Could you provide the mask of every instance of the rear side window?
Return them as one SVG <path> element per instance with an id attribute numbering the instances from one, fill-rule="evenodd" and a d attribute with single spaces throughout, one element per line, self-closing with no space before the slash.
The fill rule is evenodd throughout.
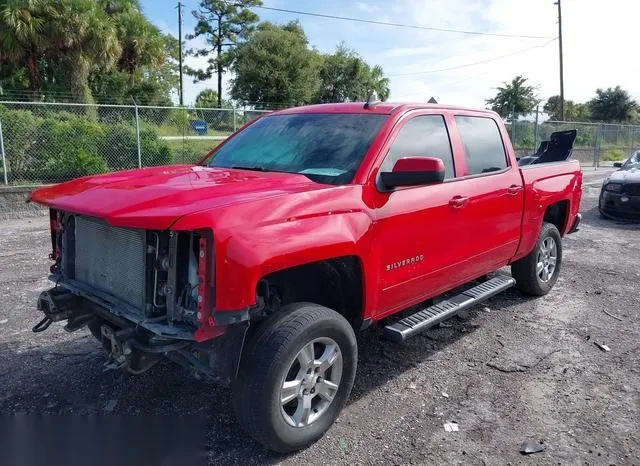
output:
<path id="1" fill-rule="evenodd" d="M 382 171 L 391 171 L 396 161 L 400 158 L 414 156 L 436 157 L 441 159 L 446 167 L 445 179 L 454 178 L 454 163 L 448 134 L 443 116 L 437 115 L 417 116 L 405 123 L 398 133 L 382 166 Z"/>
<path id="2" fill-rule="evenodd" d="M 497 125 L 495 121 L 489 118 L 462 116 L 456 116 L 455 120 L 463 143 L 468 170 L 468 175 L 474 175 L 488 173 L 501 170 L 507 167 L 506 155 L 502 139 Z"/>

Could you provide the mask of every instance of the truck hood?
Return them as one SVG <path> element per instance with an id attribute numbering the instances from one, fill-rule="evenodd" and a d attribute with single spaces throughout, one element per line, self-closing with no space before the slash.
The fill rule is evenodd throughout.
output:
<path id="1" fill-rule="evenodd" d="M 29 200 L 60 210 L 101 218 L 115 226 L 161 230 L 167 229 L 182 216 L 204 210 L 294 193 L 322 189 L 328 186 L 311 181 L 303 175 L 277 172 L 261 172 L 190 165 L 157 167 L 119 172 L 82 178 L 60 184 L 39 188 L 30 195 Z"/>

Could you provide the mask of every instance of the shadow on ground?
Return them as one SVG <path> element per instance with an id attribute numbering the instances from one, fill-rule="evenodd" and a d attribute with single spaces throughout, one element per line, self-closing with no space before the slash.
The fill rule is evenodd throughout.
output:
<path id="1" fill-rule="evenodd" d="M 0 375 L 2 382 L 0 400 L 0 413 L 18 412 L 75 415 L 132 415 L 195 416 L 202 418 L 207 426 L 209 434 L 207 448 L 210 462 L 215 464 L 241 460 L 242 464 L 274 464 L 284 460 L 285 456 L 266 451 L 242 432 L 235 422 L 231 408 L 229 390 L 195 378 L 189 371 L 168 361 L 159 363 L 147 372 L 138 376 L 102 370 L 107 356 L 86 329 L 78 337 L 51 345 L 46 333 L 33 336 L 28 347 L 20 347 L 19 341 L 10 341 L 0 346 Z M 381 339 L 381 327 L 373 327 L 358 335 L 359 350 L 358 367 L 355 384 L 349 404 L 377 390 L 404 372 L 423 363 L 461 338 L 470 338 L 479 324 L 474 322 L 481 308 L 477 307 L 400 345 Z M 518 292 L 509 291 L 497 298 L 500 308 L 505 309 L 524 298 Z"/>
<path id="2" fill-rule="evenodd" d="M 640 218 L 637 220 L 620 220 L 602 217 L 597 206 L 596 206 L 582 212 L 582 224 L 598 228 L 621 230 L 640 230 Z"/>

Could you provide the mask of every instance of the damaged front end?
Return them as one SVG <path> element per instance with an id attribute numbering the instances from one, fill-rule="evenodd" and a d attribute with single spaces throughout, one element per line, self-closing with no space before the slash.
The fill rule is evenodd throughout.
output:
<path id="1" fill-rule="evenodd" d="M 133 373 L 143 372 L 165 357 L 207 376 L 226 382 L 235 377 L 247 327 L 248 319 L 232 325 L 216 325 L 214 318 L 214 275 L 213 236 L 210 231 L 156 231 L 115 227 L 99 219 L 52 210 L 51 214 L 52 258 L 51 278 L 56 287 L 42 293 L 38 300 L 38 309 L 44 313 L 44 318 L 32 328 L 34 332 L 45 331 L 53 322 L 66 321 L 65 330 L 74 331 L 87 326 L 108 352 L 110 357 L 106 367 L 110 369 L 125 369 Z"/>

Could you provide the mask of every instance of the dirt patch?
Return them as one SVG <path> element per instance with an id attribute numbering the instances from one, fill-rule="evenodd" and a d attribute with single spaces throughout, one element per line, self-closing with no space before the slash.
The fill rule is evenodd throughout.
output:
<path id="1" fill-rule="evenodd" d="M 400 346 L 380 339 L 380 332 L 376 327 L 359 335 L 360 355 L 357 377 L 351 400 L 336 424 L 315 446 L 286 457 L 265 451 L 238 429 L 230 409 L 230 395 L 226 390 L 195 379 L 187 371 L 166 362 L 141 375 L 117 377 L 101 369 L 106 356 L 86 330 L 68 335 L 58 324 L 40 335 L 29 330 L 39 317 L 34 304 L 39 291 L 49 287 L 46 277 L 49 242 L 46 217 L 0 223 L 0 283 L 3 298 L 0 302 L 0 413 L 187 415 L 203 418 L 208 428 L 208 457 L 211 464 L 608 464 L 640 464 L 640 334 L 638 288 L 640 277 L 640 227 L 599 219 L 596 211 L 597 185 L 585 188 L 582 210 L 584 214 L 582 230 L 566 239 L 562 277 L 547 298 L 527 299 L 512 289 L 471 311 Z M 544 442 L 546 451 L 525 458 L 518 452 L 523 441 Z M 445 422 L 458 422 L 459 432 L 445 432 Z M 602 352 L 593 342 L 609 345 L 611 352 Z M 589 175 L 596 182 L 602 175 Z"/>

